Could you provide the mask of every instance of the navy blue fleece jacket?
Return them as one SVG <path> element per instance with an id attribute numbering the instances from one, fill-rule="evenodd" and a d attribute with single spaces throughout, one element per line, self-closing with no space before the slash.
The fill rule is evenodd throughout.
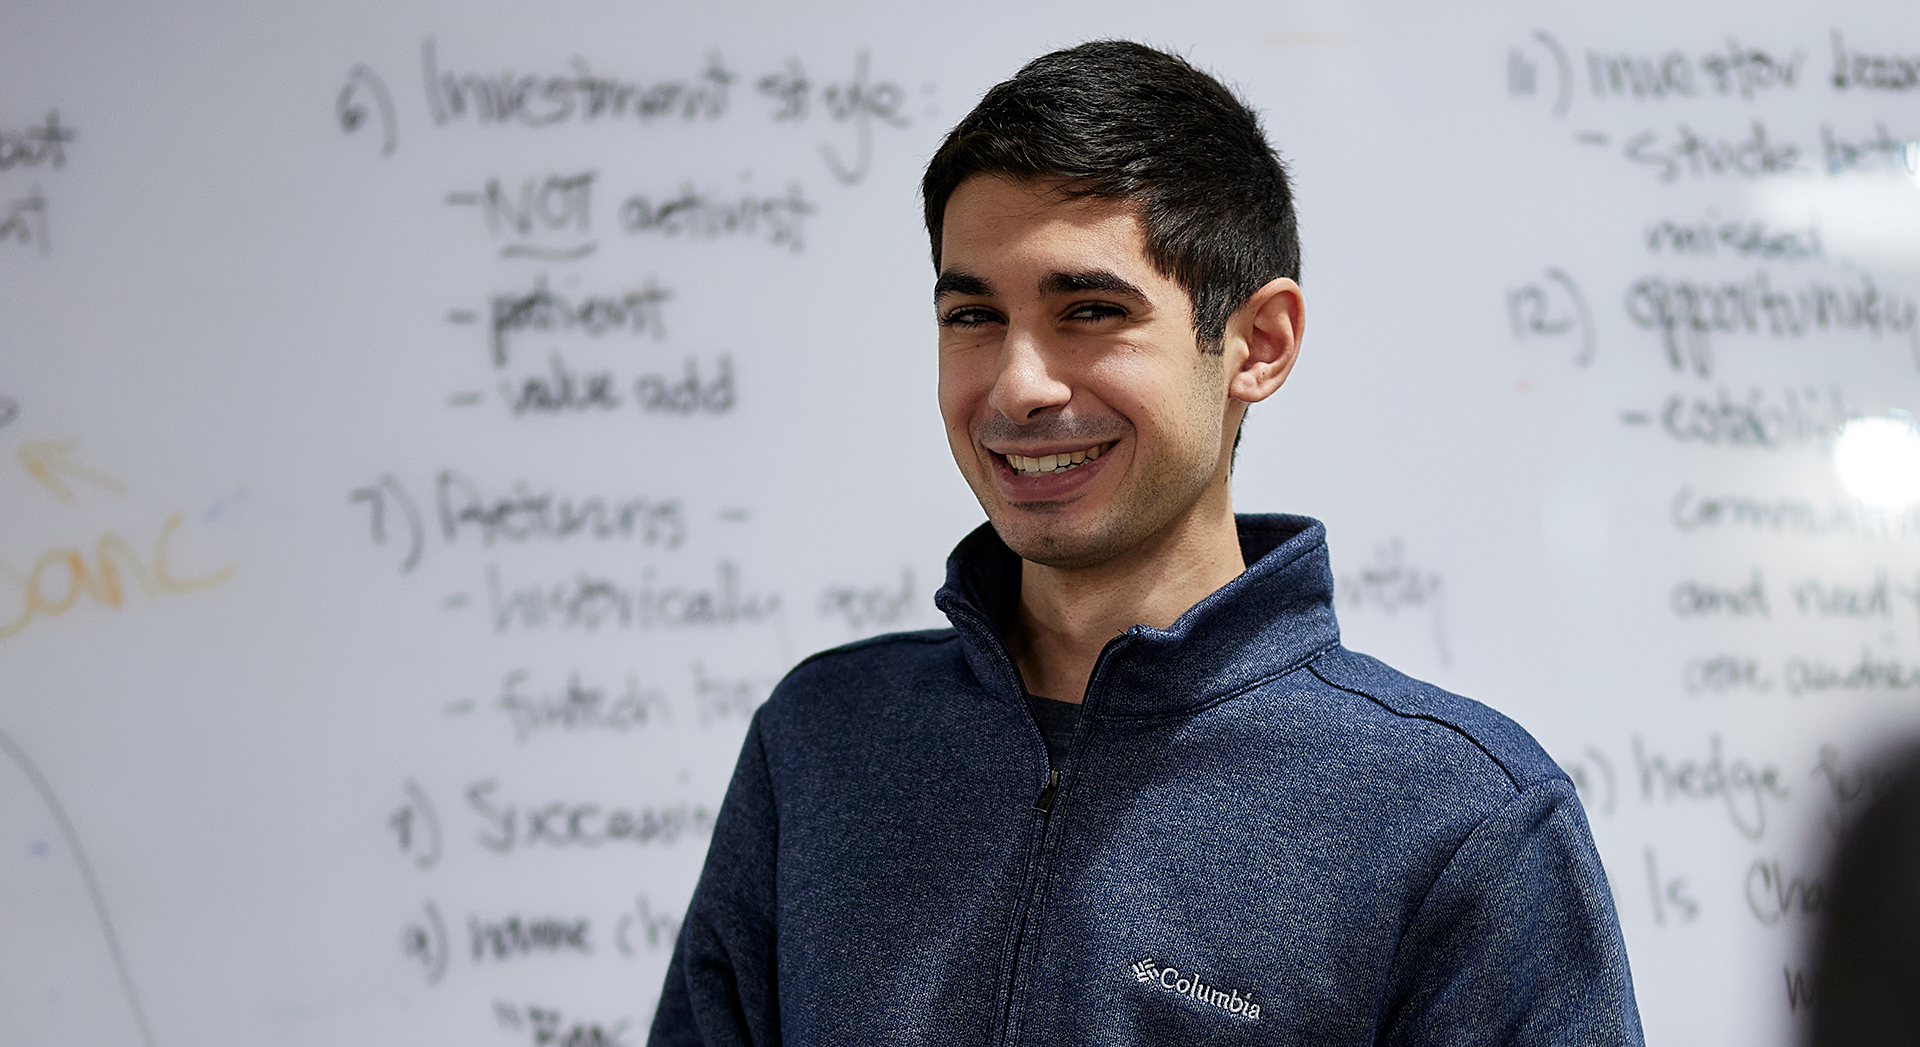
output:
<path id="1" fill-rule="evenodd" d="M 1522 728 L 1486 707 L 1407 677 L 1339 646 L 1323 527 L 1301 517 L 1241 516 L 1246 571 L 1163 630 L 1138 625 L 1107 645 L 1093 674 L 1069 753 L 1055 769 L 1025 703 L 1021 679 L 1001 640 L 1018 598 L 1019 560 L 984 526 L 957 547 L 937 601 L 955 628 L 882 637 L 809 658 L 782 683 L 751 724 L 666 981 L 652 1044 L 1639 1044 L 1642 1039 L 1622 942 L 1606 882 L 1572 784 Z"/>

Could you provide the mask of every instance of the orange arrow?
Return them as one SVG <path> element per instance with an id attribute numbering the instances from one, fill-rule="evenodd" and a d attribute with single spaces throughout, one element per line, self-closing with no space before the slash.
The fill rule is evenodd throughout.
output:
<path id="1" fill-rule="evenodd" d="M 22 443 L 18 451 L 18 458 L 23 467 L 62 501 L 72 503 L 73 491 L 55 475 L 56 471 L 66 474 L 74 479 L 87 481 L 116 495 L 125 494 L 125 484 L 117 478 L 72 461 L 66 456 L 79 444 L 79 438 L 61 441 L 43 441 Z"/>

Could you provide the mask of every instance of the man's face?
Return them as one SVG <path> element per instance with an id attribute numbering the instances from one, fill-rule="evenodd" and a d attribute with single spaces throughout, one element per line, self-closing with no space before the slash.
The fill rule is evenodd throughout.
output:
<path id="1" fill-rule="evenodd" d="M 1190 296 L 1149 262 L 1141 222 L 1124 200 L 1062 198 L 1050 186 L 982 176 L 963 182 L 946 204 L 935 306 L 940 329 L 939 401 L 955 460 L 1002 539 L 1024 559 L 1061 568 L 1092 567 L 1172 538 L 1198 511 L 1224 511 L 1231 432 L 1241 412 L 1229 409 L 1223 360 L 1197 347 Z"/>

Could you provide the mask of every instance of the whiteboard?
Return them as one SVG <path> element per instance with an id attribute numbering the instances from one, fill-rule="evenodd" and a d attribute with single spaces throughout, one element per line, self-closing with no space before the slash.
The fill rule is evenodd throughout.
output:
<path id="1" fill-rule="evenodd" d="M 17 1044 L 640 1043 L 748 714 L 807 653 L 888 629 L 932 627 L 945 552 L 982 517 L 952 467 L 936 415 L 928 249 L 917 219 L 917 175 L 942 133 L 991 85 L 1040 52 L 1106 34 L 1173 48 L 1234 83 L 1262 113 L 1298 184 L 1310 325 L 1291 382 L 1251 414 L 1235 481 L 1241 510 L 1305 512 L 1328 521 L 1346 641 L 1524 723 L 1579 783 L 1617 899 L 1650 1040 L 1712 1044 L 1788 1043 L 1811 994 L 1801 950 L 1834 828 L 1872 789 L 1874 755 L 1912 719 L 1920 693 L 1920 516 L 1869 512 L 1837 484 L 1827 447 L 1847 417 L 1919 407 L 1920 163 L 1920 23 L 1896 3 L 1593 7 L 1262 4 L 975 5 L 934 13 L 859 3 L 400 3 L 14 5 L 0 87 L 0 1036 Z"/>

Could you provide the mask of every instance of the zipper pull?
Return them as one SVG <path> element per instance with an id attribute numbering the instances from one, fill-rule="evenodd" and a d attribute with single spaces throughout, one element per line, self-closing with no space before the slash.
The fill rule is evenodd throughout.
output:
<path id="1" fill-rule="evenodd" d="M 1054 769 L 1050 773 L 1045 785 L 1034 804 L 1034 809 L 1041 813 L 1050 813 L 1058 787 L 1061 775 L 1059 769 Z"/>

